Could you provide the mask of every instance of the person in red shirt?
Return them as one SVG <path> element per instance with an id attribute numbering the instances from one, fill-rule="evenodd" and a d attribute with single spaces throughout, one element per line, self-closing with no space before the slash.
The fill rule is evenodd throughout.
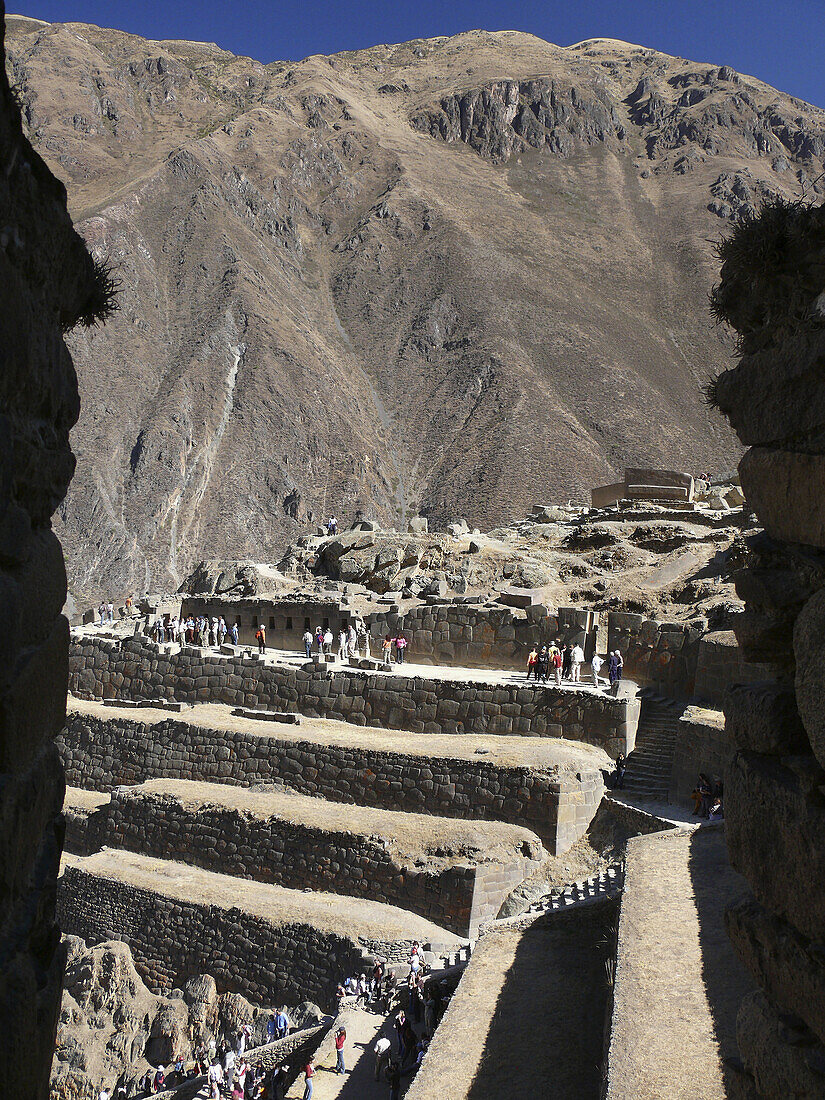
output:
<path id="1" fill-rule="evenodd" d="M 343 1075 L 346 1071 L 344 1061 L 343 1049 L 346 1038 L 346 1030 L 342 1027 L 337 1030 L 335 1038 L 335 1042 L 337 1053 L 337 1059 L 336 1072 Z"/>
<path id="2" fill-rule="evenodd" d="M 303 1100 L 311 1100 L 313 1091 L 313 1083 L 312 1079 L 315 1075 L 315 1068 L 312 1060 L 310 1060 L 305 1067 L 304 1071 L 305 1075 L 305 1088 Z"/>

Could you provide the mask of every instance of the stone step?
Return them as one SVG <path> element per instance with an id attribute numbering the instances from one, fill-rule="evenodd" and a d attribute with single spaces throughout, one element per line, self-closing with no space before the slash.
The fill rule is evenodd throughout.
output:
<path id="1" fill-rule="evenodd" d="M 348 805 L 272 787 L 256 789 L 186 780 L 158 779 L 133 787 L 118 787 L 109 800 L 87 815 L 87 842 L 77 846 L 82 854 L 106 846 L 194 864 L 208 870 L 296 889 L 310 889 L 359 898 L 378 898 L 431 920 L 461 937 L 473 934 L 481 921 L 493 918 L 508 894 L 538 866 L 545 853 L 538 837 L 527 829 L 499 822 L 479 822 Z M 482 853 L 477 861 L 463 854 L 474 849 Z M 459 855 L 431 857 L 432 850 Z M 70 809 L 74 794 L 66 793 Z"/>

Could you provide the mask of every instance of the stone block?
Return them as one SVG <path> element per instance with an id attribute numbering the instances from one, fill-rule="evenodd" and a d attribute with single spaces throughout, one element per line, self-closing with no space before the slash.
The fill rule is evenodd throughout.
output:
<path id="1" fill-rule="evenodd" d="M 781 1017 L 761 992 L 756 992 L 746 997 L 742 1003 L 737 1020 L 737 1041 L 747 1069 L 754 1079 L 758 1095 L 774 1100 L 820 1100 L 825 1094 L 825 1052 L 820 1044 L 811 1045 L 801 1033 Z"/>
<path id="2" fill-rule="evenodd" d="M 805 454 L 755 447 L 746 452 L 739 465 L 742 489 L 749 504 L 770 536 L 782 542 L 797 543 L 821 548 L 825 547 L 825 494 L 821 491 L 825 480 L 825 456 Z"/>
<path id="3" fill-rule="evenodd" d="M 794 690 L 789 686 L 769 681 L 735 685 L 728 689 L 724 700 L 725 728 L 728 736 L 739 749 L 777 756 L 807 752 L 810 748 L 806 733 L 798 711 Z"/>
<path id="4" fill-rule="evenodd" d="M 752 897 L 745 895 L 725 910 L 725 925 L 735 951 L 757 983 L 779 1007 L 800 1016 L 821 1041 L 825 1041 L 825 957 L 821 946 L 812 943 L 786 921 L 771 914 Z"/>

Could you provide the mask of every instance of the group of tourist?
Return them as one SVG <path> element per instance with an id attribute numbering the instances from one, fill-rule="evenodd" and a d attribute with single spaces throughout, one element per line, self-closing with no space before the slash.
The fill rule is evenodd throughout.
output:
<path id="1" fill-rule="evenodd" d="M 710 821 L 719 821 L 724 819 L 723 794 L 723 783 L 721 779 L 711 780 L 706 773 L 700 773 L 695 787 L 692 793 L 694 804 L 692 816 L 697 816 Z"/>
<path id="2" fill-rule="evenodd" d="M 107 623 L 114 623 L 114 606 L 112 602 L 102 601 L 98 608 L 99 626 L 103 626 Z"/>
<path id="3" fill-rule="evenodd" d="M 185 618 L 174 616 L 157 618 L 151 628 L 151 635 L 157 643 L 170 642 L 206 647 L 223 645 L 228 637 L 233 645 L 239 645 L 239 628 L 237 622 L 228 626 L 223 616 L 217 617 L 195 616 L 191 615 Z"/>
<path id="4" fill-rule="evenodd" d="M 566 679 L 573 683 L 581 683 L 581 668 L 585 659 L 584 650 L 578 642 L 569 645 L 556 639 L 552 644 L 539 647 L 534 646 L 527 658 L 527 667 L 526 678 L 529 682 L 531 675 L 536 682 L 546 682 L 552 677 L 558 686 Z M 599 654 L 594 653 L 590 663 L 594 686 L 613 685 L 622 678 L 623 664 L 621 653 L 617 650 L 608 654 L 607 662 Z M 606 662 L 609 673 L 606 678 L 601 675 Z"/>

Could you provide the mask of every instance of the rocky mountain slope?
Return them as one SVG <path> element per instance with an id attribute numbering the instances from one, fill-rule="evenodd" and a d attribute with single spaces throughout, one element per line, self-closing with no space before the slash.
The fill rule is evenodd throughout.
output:
<path id="1" fill-rule="evenodd" d="M 361 509 L 393 524 L 420 510 L 436 525 L 461 514 L 484 529 L 526 513 L 531 502 L 579 496 L 631 460 L 725 473 L 742 453 L 730 430 L 703 404 L 702 385 L 729 364 L 730 340 L 710 320 L 706 299 L 718 267 L 713 246 L 734 215 L 753 209 L 765 194 L 815 195 L 825 156 L 825 113 L 734 72 L 603 39 L 563 49 L 525 34 L 480 32 L 265 66 L 201 43 L 148 41 L 121 32 L 8 17 L 8 61 L 33 143 L 68 186 L 73 217 L 97 256 L 109 256 L 121 281 L 120 312 L 107 327 L 71 337 L 84 406 L 73 440 L 79 468 L 59 521 L 74 593 L 85 597 L 175 587 L 198 559 L 224 557 L 274 561 L 310 518 Z"/>

